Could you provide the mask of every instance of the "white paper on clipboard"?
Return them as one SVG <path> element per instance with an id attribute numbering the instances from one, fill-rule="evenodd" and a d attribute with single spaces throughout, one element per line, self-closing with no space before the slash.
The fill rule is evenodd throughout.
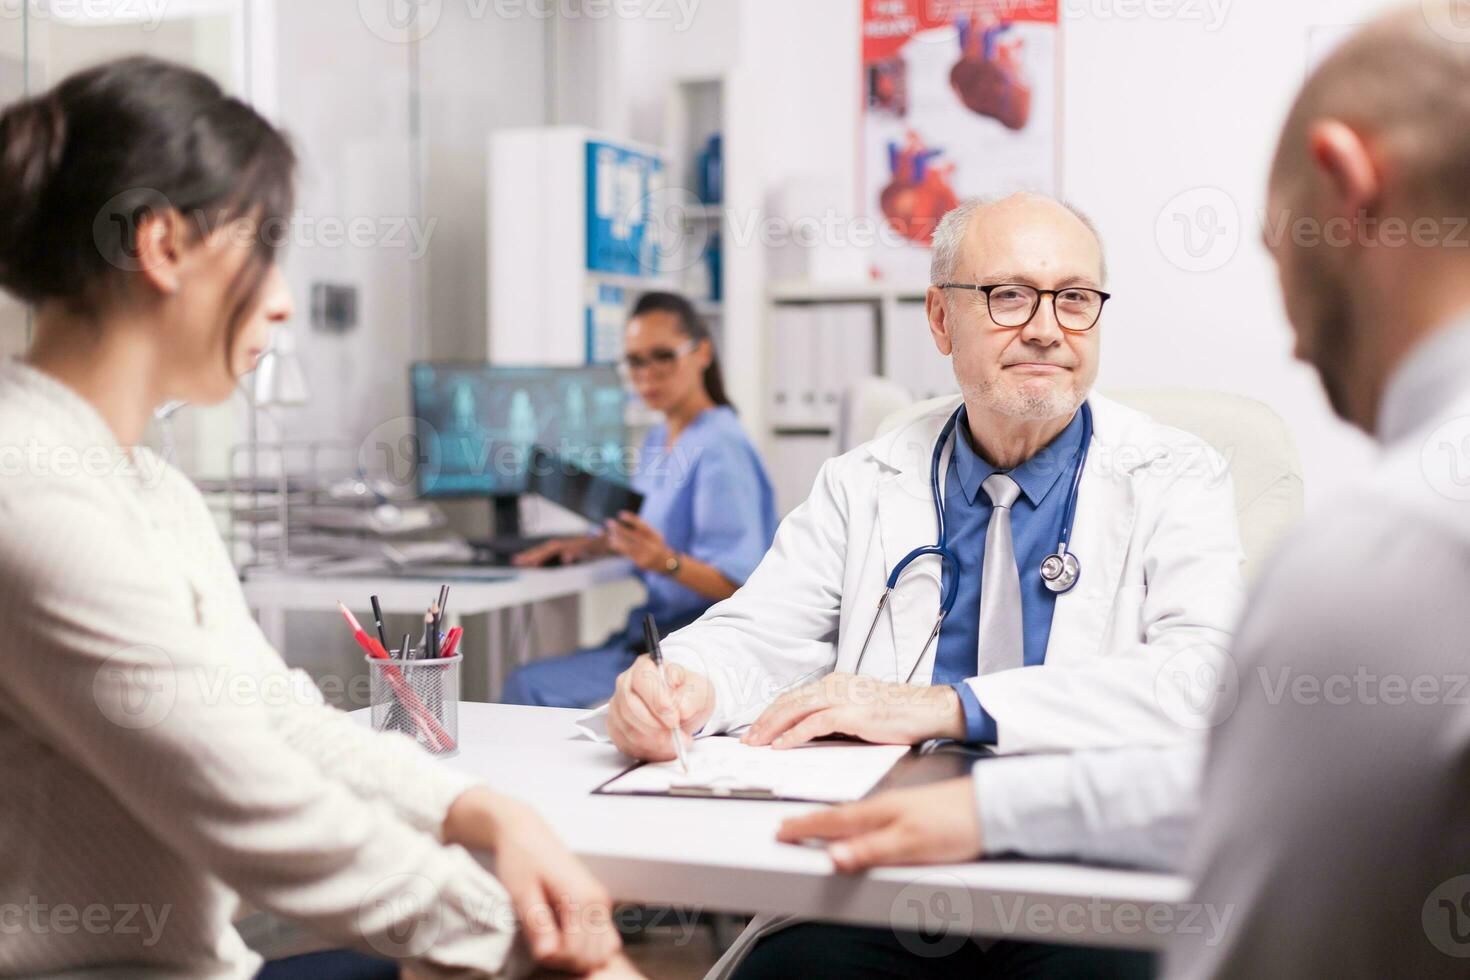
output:
<path id="1" fill-rule="evenodd" d="M 677 761 L 643 764 L 605 783 L 597 792 L 615 795 L 654 795 L 749 798 L 828 803 L 854 802 L 866 795 L 910 748 L 906 746 L 886 746 L 844 742 L 818 742 L 791 749 L 747 746 L 736 737 L 720 736 L 696 739 L 689 753 L 690 773 L 683 773 Z"/>

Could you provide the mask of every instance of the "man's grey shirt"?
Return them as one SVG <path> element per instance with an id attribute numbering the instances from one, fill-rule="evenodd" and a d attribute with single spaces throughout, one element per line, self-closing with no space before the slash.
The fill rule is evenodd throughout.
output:
<path id="1" fill-rule="evenodd" d="M 1198 745 L 986 761 L 975 767 L 975 786 L 988 853 L 1011 852 L 1186 870 L 1197 883 L 1195 901 L 1210 904 L 1227 929 L 1172 936 L 1165 973 L 1179 977 L 1329 975 L 1343 977 L 1464 975 L 1469 967 L 1470 915 L 1470 321 L 1443 330 L 1417 347 L 1393 375 L 1376 426 L 1384 455 L 1370 472 L 1291 533 L 1253 589 L 1231 656 L 1239 697 L 1219 705 L 1207 753 Z"/>
<path id="2" fill-rule="evenodd" d="M 1369 476 L 1307 520 L 1289 539 L 1254 590 L 1237 637 L 1240 703 L 1214 731 L 1205 772 L 1199 821 L 1186 869 L 1197 882 L 1195 900 L 1235 912 L 1222 941 L 1208 945 L 1200 935 L 1174 936 L 1165 971 L 1175 977 L 1260 976 L 1406 977 L 1465 976 L 1470 966 L 1470 877 L 1470 818 L 1470 481 L 1470 322 L 1440 332 L 1416 348 L 1395 373 L 1383 400 L 1377 429 L 1385 454 Z"/>

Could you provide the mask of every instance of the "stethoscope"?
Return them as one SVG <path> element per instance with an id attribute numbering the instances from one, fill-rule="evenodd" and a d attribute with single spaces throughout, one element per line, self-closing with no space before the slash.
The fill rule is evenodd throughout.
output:
<path id="1" fill-rule="evenodd" d="M 943 623 L 956 601 L 959 576 L 959 561 L 948 545 L 940 477 L 941 463 L 955 436 L 955 429 L 964 412 L 963 405 L 949 417 L 938 436 L 931 461 L 931 492 L 938 530 L 937 544 L 917 548 L 902 558 L 890 572 L 869 629 L 861 646 L 853 672 L 858 673 L 879 620 L 902 576 L 911 563 L 920 558 L 931 556 L 939 557 L 942 572 L 949 571 L 949 584 L 941 600 L 939 613 L 927 640 L 904 682 L 909 683 L 918 667 L 939 635 Z M 1081 568 L 1079 560 L 1069 547 L 1072 527 L 1075 517 L 1080 485 L 1093 432 L 1093 420 L 1090 405 L 1084 402 L 1082 408 L 1083 430 L 1076 465 L 1064 513 L 1057 550 L 1042 561 L 1039 572 L 1043 584 L 1051 592 L 1060 595 L 1072 591 L 1080 578 Z M 895 676 L 897 672 L 897 653 L 895 649 Z"/>

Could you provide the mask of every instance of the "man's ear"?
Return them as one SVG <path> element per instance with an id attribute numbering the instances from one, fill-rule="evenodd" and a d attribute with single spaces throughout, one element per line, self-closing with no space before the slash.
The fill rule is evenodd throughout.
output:
<path id="1" fill-rule="evenodd" d="M 1335 119 L 1325 119 L 1312 124 L 1307 135 L 1310 159 L 1329 196 L 1330 208 L 1335 214 L 1352 218 L 1371 207 L 1379 198 L 1382 186 L 1379 165 L 1360 135 L 1345 123 Z"/>
<path id="2" fill-rule="evenodd" d="M 172 295 L 178 292 L 181 284 L 181 268 L 186 242 L 183 216 L 174 209 L 164 209 L 150 212 L 140 219 L 137 226 L 135 248 L 141 276 L 153 288 L 163 295 Z"/>
<path id="3" fill-rule="evenodd" d="M 945 294 L 943 290 L 935 286 L 930 286 L 926 293 L 926 313 L 931 334 L 940 353 L 945 356 L 949 356 L 954 352 Z"/>

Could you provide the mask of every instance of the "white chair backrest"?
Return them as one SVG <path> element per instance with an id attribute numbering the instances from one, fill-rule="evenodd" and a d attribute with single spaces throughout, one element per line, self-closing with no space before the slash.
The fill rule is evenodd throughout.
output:
<path id="1" fill-rule="evenodd" d="M 1301 463 L 1292 437 L 1283 420 L 1272 409 L 1253 399 L 1228 393 L 1184 388 L 1144 388 L 1107 391 L 1106 396 L 1144 413 L 1159 422 L 1187 431 L 1206 441 L 1224 457 L 1231 470 L 1245 561 L 1243 572 L 1247 585 L 1255 580 L 1278 541 L 1303 514 L 1303 491 Z M 914 404 L 887 417 L 875 433 L 879 436 L 938 406 L 956 401 L 954 395 Z"/>
<path id="2" fill-rule="evenodd" d="M 906 388 L 897 382 L 879 377 L 865 377 L 851 384 L 843 391 L 837 434 L 839 455 L 875 437 L 884 421 L 894 414 L 913 403 L 913 397 Z"/>

